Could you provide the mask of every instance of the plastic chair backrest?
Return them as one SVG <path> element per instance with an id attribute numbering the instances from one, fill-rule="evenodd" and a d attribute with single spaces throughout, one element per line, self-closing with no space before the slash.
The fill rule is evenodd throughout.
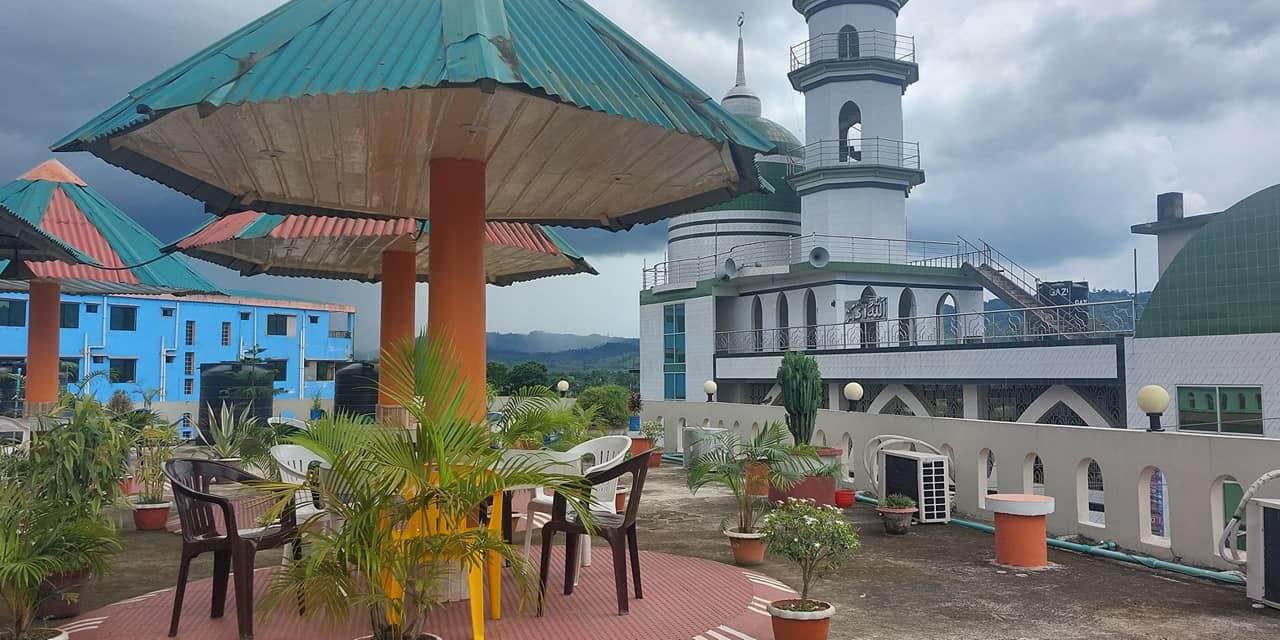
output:
<path id="1" fill-rule="evenodd" d="M 278 416 L 268 418 L 267 423 L 271 425 L 283 425 L 304 431 L 308 429 L 308 424 L 304 421 L 290 415 Z"/>
<path id="2" fill-rule="evenodd" d="M 613 435 L 596 438 L 573 447 L 568 453 L 581 460 L 589 456 L 592 458 L 591 466 L 584 471 L 580 469 L 577 473 L 589 474 L 601 472 L 616 466 L 624 461 L 630 450 L 631 438 L 627 436 Z M 609 481 L 595 486 L 592 491 L 592 509 L 613 512 L 618 480 Z"/>
<path id="3" fill-rule="evenodd" d="M 326 469 L 330 466 L 325 460 L 308 449 L 299 445 L 286 444 L 270 447 L 270 453 L 279 468 L 282 480 L 289 483 L 300 484 L 308 481 L 308 472 L 312 462 L 318 462 L 322 468 Z"/>

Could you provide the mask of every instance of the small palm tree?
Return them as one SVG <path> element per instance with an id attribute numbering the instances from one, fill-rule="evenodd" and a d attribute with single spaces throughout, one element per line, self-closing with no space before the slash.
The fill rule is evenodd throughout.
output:
<path id="1" fill-rule="evenodd" d="M 499 560 L 509 565 L 521 590 L 530 589 L 532 574 L 521 553 L 511 548 L 494 529 L 467 525 L 483 514 L 489 499 L 513 487 L 539 485 L 552 487 L 589 523 L 589 488 L 582 477 L 551 474 L 536 458 L 508 456 L 493 446 L 488 423 L 459 409 L 466 390 L 456 377 L 449 350 L 438 344 L 427 346 L 425 336 L 384 353 L 382 385 L 391 398 L 407 411 L 415 427 L 383 426 L 338 416 L 291 440 L 322 457 L 331 469 L 319 473 L 313 490 L 331 519 L 342 523 L 340 527 L 324 527 L 318 518 L 301 524 L 305 557 L 275 575 L 266 606 L 291 606 L 300 597 L 306 611 L 339 620 L 349 618 L 355 606 L 367 613 L 374 640 L 417 640 L 428 611 L 442 600 L 440 580 L 451 567 L 474 568 Z M 299 487 L 295 485 L 275 485 L 284 505 Z"/>
<path id="2" fill-rule="evenodd" d="M 781 423 L 771 421 L 748 441 L 731 431 L 718 436 L 714 448 L 693 462 L 687 478 L 688 487 L 694 492 L 710 484 L 719 484 L 729 489 L 735 498 L 737 510 L 737 533 L 756 533 L 756 516 L 763 507 L 764 498 L 752 495 L 748 488 L 748 470 L 753 465 L 763 465 L 769 484 L 780 489 L 787 489 L 795 485 L 802 477 L 799 460 L 791 451 L 788 443 L 789 433 Z"/>

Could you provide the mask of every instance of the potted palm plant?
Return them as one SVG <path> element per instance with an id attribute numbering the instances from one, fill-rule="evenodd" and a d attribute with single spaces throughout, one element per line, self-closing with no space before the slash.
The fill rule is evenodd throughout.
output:
<path id="1" fill-rule="evenodd" d="M 66 640 L 69 636 L 66 632 L 37 626 L 38 613 L 43 602 L 66 598 L 75 598 L 76 594 L 49 590 L 46 579 L 48 575 L 86 571 L 97 576 L 105 569 L 107 556 L 120 549 L 114 530 L 103 518 L 87 517 L 73 506 L 54 500 L 31 487 L 12 482 L 0 482 L 0 620 L 0 638 L 7 640 Z"/>
<path id="2" fill-rule="evenodd" d="M 877 506 L 877 512 L 881 517 L 886 533 L 894 535 L 902 535 L 908 533 L 914 515 L 917 511 L 917 504 L 915 500 L 908 496 L 900 494 L 891 494 L 880 500 Z"/>
<path id="3" fill-rule="evenodd" d="M 792 498 L 779 505 L 766 516 L 762 528 L 769 553 L 790 560 L 799 566 L 801 574 L 800 598 L 774 601 L 768 606 L 775 640 L 825 640 L 828 636 L 830 620 L 835 610 L 831 603 L 810 598 L 811 587 L 819 579 L 837 569 L 859 549 L 860 545 L 856 530 L 841 516 L 839 510 L 832 506 L 819 506 L 811 501 Z"/>
<path id="4" fill-rule="evenodd" d="M 537 449 L 542 447 L 546 438 L 560 426 L 557 421 L 562 417 L 558 397 L 550 388 L 543 385 L 534 385 L 520 388 L 513 392 L 494 414 L 494 420 L 490 423 L 495 447 L 513 449 Z"/>
<path id="5" fill-rule="evenodd" d="M 748 491 L 749 471 L 755 463 L 765 461 L 766 480 L 770 485 L 785 488 L 795 483 L 799 478 L 787 453 L 787 433 L 780 423 L 769 423 L 747 442 L 734 432 L 727 432 L 718 436 L 712 449 L 693 462 L 687 480 L 690 490 L 694 492 L 713 483 L 725 486 L 734 496 L 737 514 L 736 527 L 731 528 L 722 523 L 722 531 L 729 540 L 736 564 L 743 566 L 753 566 L 763 563 L 765 553 L 764 536 L 757 528 L 757 516 L 765 507 L 764 499 Z"/>
<path id="6" fill-rule="evenodd" d="M 409 413 L 414 429 L 338 419 L 291 439 L 322 457 L 329 466 L 312 488 L 340 527 L 324 527 L 317 518 L 300 524 L 305 555 L 274 575 L 265 603 L 268 608 L 301 604 L 305 613 L 343 621 L 354 613 L 368 615 L 372 640 L 419 640 L 436 637 L 426 632 L 429 611 L 446 597 L 441 582 L 460 567 L 483 567 L 496 559 L 508 563 L 519 587 L 530 588 L 532 574 L 522 553 L 504 542 L 500 530 L 470 525 L 488 500 L 511 487 L 537 485 L 552 487 L 580 516 L 589 519 L 589 489 L 582 477 L 551 474 L 537 456 L 506 456 L 504 450 L 492 446 L 492 435 L 484 422 L 464 413 L 460 399 L 465 397 L 446 348 L 434 342 L 428 347 L 424 337 L 384 353 L 381 383 L 385 392 Z M 269 488 L 278 494 L 283 509 L 298 489 L 297 485 L 281 484 Z"/>
<path id="7" fill-rule="evenodd" d="M 660 421 L 646 421 L 641 424 L 640 429 L 641 435 L 647 443 L 647 449 L 655 451 L 655 455 L 651 456 L 649 464 L 650 467 L 659 467 L 661 463 L 661 456 L 662 448 L 658 445 L 665 435 L 665 427 Z"/>
<path id="8" fill-rule="evenodd" d="M 121 498 L 119 478 L 128 474 L 128 456 L 134 443 L 131 432 L 116 420 L 114 414 L 92 397 L 67 394 L 49 416 L 41 417 L 30 446 L 23 452 L 6 460 L 3 483 L 18 487 L 33 499 L 59 505 L 61 516 L 86 528 L 93 527 L 114 539 L 114 529 L 103 513 L 106 507 L 118 503 Z M 51 565 L 43 580 L 43 595 L 39 600 L 37 615 L 42 618 L 63 618 L 78 615 L 80 611 L 80 595 L 89 579 L 103 566 L 95 561 L 81 563 L 76 567 L 74 562 Z"/>
<path id="9" fill-rule="evenodd" d="M 252 414 L 252 405 L 245 405 L 239 412 L 230 404 L 223 402 L 217 415 L 210 406 L 210 423 L 207 436 L 200 428 L 196 430 L 209 458 L 226 465 L 239 468 L 246 464 L 268 469 L 275 468 L 268 461 L 270 447 L 277 443 L 277 434 L 275 430 L 262 422 Z"/>
<path id="10" fill-rule="evenodd" d="M 135 528 L 140 531 L 154 531 L 163 530 L 167 523 L 170 510 L 170 500 L 164 495 L 165 479 L 163 471 L 163 464 L 171 458 L 177 439 L 176 428 L 172 425 L 157 422 L 143 428 L 140 433 L 137 448 L 137 477 L 142 488 L 131 503 Z"/>

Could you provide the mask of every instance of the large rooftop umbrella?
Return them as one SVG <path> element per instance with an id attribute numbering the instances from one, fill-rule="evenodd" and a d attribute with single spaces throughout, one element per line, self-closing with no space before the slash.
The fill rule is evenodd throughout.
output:
<path id="1" fill-rule="evenodd" d="M 293 0 L 153 79 L 54 145 L 58 151 L 83 150 L 196 197 L 216 216 L 247 210 L 314 215 L 364 215 L 432 219 L 428 336 L 451 339 L 474 411 L 482 411 L 484 386 L 484 220 L 493 219 L 619 229 L 713 205 L 758 187 L 754 156 L 773 146 L 581 0 Z M 409 273 L 414 265 L 406 259 L 393 268 Z"/>
<path id="2" fill-rule="evenodd" d="M 58 399 L 59 309 L 61 291 L 79 294 L 142 294 L 216 292 L 216 287 L 190 269 L 179 257 L 163 255 L 159 241 L 58 161 L 49 160 L 0 188 L 0 238 L 5 239 L 4 260 L 0 260 L 0 290 L 29 290 L 29 303 L 26 411 L 29 416 L 46 410 Z"/>
<path id="3" fill-rule="evenodd" d="M 382 278 L 382 255 L 388 251 L 415 252 L 417 281 L 429 281 L 430 222 L 407 219 L 390 220 L 271 214 L 244 212 L 214 219 L 166 248 L 239 271 L 246 277 L 259 274 L 379 282 Z M 494 221 L 486 223 L 484 252 L 486 283 L 501 286 L 549 276 L 598 272 L 565 240 L 551 228 L 540 225 Z"/>

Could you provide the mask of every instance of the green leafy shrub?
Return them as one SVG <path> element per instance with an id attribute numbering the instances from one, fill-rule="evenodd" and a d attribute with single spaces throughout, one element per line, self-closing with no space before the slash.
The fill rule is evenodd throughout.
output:
<path id="1" fill-rule="evenodd" d="M 813 357 L 795 352 L 787 352 L 777 372 L 777 379 L 782 391 L 782 402 L 786 412 L 786 423 L 796 445 L 809 445 L 814 434 L 817 411 L 821 405 L 823 389 L 821 374 L 817 362 Z"/>
<path id="2" fill-rule="evenodd" d="M 917 507 L 917 502 L 910 497 L 902 494 L 892 494 L 880 500 L 879 506 L 894 509 L 909 509 Z"/>
<path id="3" fill-rule="evenodd" d="M 640 424 L 640 435 L 649 441 L 651 448 L 655 448 L 659 446 L 659 441 L 663 439 L 665 435 L 665 428 L 662 422 L 655 420 L 651 421 L 645 421 Z"/>
<path id="4" fill-rule="evenodd" d="M 630 416 L 628 408 L 631 393 L 625 388 L 618 385 L 605 385 L 586 389 L 579 394 L 576 403 L 582 407 L 597 407 L 601 421 L 609 428 L 621 428 L 625 427 Z"/>
<path id="5" fill-rule="evenodd" d="M 812 501 L 790 498 L 764 516 L 761 530 L 764 534 L 767 548 L 770 553 L 795 562 L 800 567 L 802 578 L 801 605 L 808 601 L 811 586 L 817 580 L 840 568 L 860 547 L 860 541 L 856 531 L 835 506 L 819 507 Z"/>

